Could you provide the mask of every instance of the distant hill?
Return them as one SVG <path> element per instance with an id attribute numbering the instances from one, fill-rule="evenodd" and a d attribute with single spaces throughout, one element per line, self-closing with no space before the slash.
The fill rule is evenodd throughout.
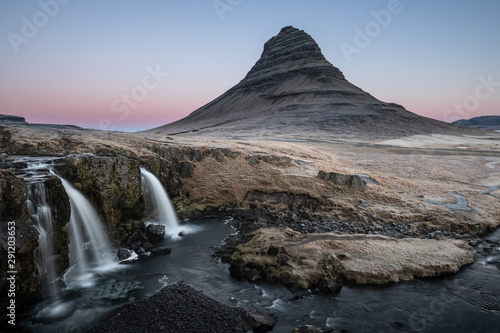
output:
<path id="1" fill-rule="evenodd" d="M 0 114 L 0 124 L 3 123 L 23 124 L 27 124 L 24 117 L 17 116 L 13 115 L 8 115 Z"/>
<path id="2" fill-rule="evenodd" d="M 241 137 L 274 139 L 282 137 L 304 139 L 358 139 L 365 140 L 397 138 L 417 134 L 456 134 L 471 131 L 455 125 L 420 116 L 406 110 L 400 105 L 381 101 L 346 80 L 342 72 L 325 59 L 318 45 L 311 36 L 301 30 L 289 26 L 283 28 L 278 34 L 265 43 L 261 57 L 241 81 L 222 95 L 184 118 L 172 123 L 146 131 L 152 133 L 171 135 L 182 134 L 210 137 L 239 138 Z"/>
<path id="3" fill-rule="evenodd" d="M 454 122 L 452 123 L 459 125 L 464 126 L 484 129 L 489 130 L 500 130 L 500 116 L 478 116 L 480 117 L 475 117 L 467 120 L 465 119 L 461 119 Z"/>
<path id="4" fill-rule="evenodd" d="M 44 128 L 49 128 L 62 129 L 66 128 L 69 129 L 84 130 L 80 127 L 75 125 L 70 125 L 48 124 L 44 124 L 30 123 L 26 122 L 25 118 L 20 116 L 0 114 L 0 126 L 10 126 L 14 125 L 19 126 L 24 126 Z"/>

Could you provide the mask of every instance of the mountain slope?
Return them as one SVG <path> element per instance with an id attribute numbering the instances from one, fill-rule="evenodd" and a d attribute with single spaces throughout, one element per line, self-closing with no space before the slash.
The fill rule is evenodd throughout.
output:
<path id="1" fill-rule="evenodd" d="M 465 119 L 461 119 L 454 122 L 452 123 L 459 125 L 470 127 L 479 128 L 490 130 L 500 130 L 500 116 L 478 116 L 480 117 L 475 117 L 467 120 Z"/>
<path id="2" fill-rule="evenodd" d="M 290 26 L 282 29 L 278 35 L 273 37 L 266 43 L 261 57 L 242 81 L 219 97 L 180 120 L 148 131 L 153 133 L 174 135 L 181 133 L 214 137 L 249 137 L 260 138 L 273 137 L 332 138 L 336 139 L 349 138 L 365 139 L 401 137 L 414 134 L 435 133 L 448 133 L 456 130 L 460 127 L 419 116 L 408 111 L 399 105 L 380 101 L 347 81 L 341 71 L 327 61 L 314 39 L 303 31 Z"/>

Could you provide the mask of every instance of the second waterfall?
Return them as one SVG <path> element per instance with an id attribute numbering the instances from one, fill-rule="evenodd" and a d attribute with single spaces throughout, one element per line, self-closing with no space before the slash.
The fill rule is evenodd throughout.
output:
<path id="1" fill-rule="evenodd" d="M 143 182 L 143 191 L 147 207 L 149 204 L 156 214 L 155 221 L 158 224 L 165 226 L 165 234 L 173 238 L 177 238 L 180 232 L 187 232 L 186 227 L 180 226 L 174 209 L 169 199 L 167 194 L 159 180 L 151 173 L 142 167 L 141 171 Z"/>

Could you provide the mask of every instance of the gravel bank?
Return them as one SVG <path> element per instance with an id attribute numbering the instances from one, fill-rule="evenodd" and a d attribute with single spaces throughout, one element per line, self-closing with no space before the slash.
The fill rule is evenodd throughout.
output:
<path id="1" fill-rule="evenodd" d="M 153 332 L 171 333 L 186 332 L 211 332 L 215 333 L 226 332 L 246 332 L 251 330 L 245 319 L 247 315 L 244 310 L 224 305 L 206 296 L 201 292 L 183 284 L 176 284 L 167 287 L 148 299 L 136 302 L 123 308 L 118 314 L 106 321 L 99 324 L 88 332 L 97 333 Z"/>

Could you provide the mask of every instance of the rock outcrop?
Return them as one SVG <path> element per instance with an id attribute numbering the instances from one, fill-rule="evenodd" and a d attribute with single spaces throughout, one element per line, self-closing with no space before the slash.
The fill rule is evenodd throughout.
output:
<path id="1" fill-rule="evenodd" d="M 57 257 L 56 262 L 57 275 L 62 274 L 69 266 L 69 243 L 70 243 L 67 225 L 70 222 L 71 210 L 69 199 L 59 178 L 54 176 L 45 180 L 45 186 L 47 193 L 48 204 L 51 210 L 53 221 L 53 237 L 54 253 Z"/>
<path id="2" fill-rule="evenodd" d="M 180 120 L 148 131 L 152 133 L 171 134 L 187 133 L 198 136 L 223 137 L 260 137 L 271 136 L 275 137 L 326 138 L 350 138 L 363 139 L 400 137 L 416 134 L 457 131 L 458 127 L 450 124 L 422 117 L 408 111 L 399 105 L 380 101 L 347 81 L 341 71 L 326 60 L 316 42 L 304 31 L 289 26 L 284 28 L 267 42 L 260 58 L 243 80 L 219 97 Z"/>
<path id="3" fill-rule="evenodd" d="M 273 229 L 260 229 L 248 235 L 252 239 L 238 247 L 230 259 L 230 274 L 237 278 L 245 278 L 253 283 L 263 281 L 269 283 L 280 283 L 292 289 L 309 289 L 317 293 L 328 293 L 337 291 L 341 287 L 343 278 L 341 272 L 340 262 L 332 251 L 323 250 L 319 252 L 313 249 L 295 246 L 303 239 L 302 235 L 289 229 L 285 230 Z"/>
<path id="4" fill-rule="evenodd" d="M 381 284 L 455 273 L 463 266 L 474 262 L 475 256 L 473 249 L 465 241 L 451 240 L 419 239 L 412 238 L 398 239 L 377 235 L 345 235 L 329 233 L 319 234 L 303 234 L 287 229 L 268 228 L 255 231 L 248 236 L 252 239 L 238 246 L 230 259 L 231 265 L 230 270 L 232 277 L 245 278 L 254 283 L 262 281 L 270 283 L 280 282 L 291 288 L 310 289 L 314 292 L 326 293 L 338 290 L 345 279 L 360 284 Z"/>
<path id="5" fill-rule="evenodd" d="M 0 114 L 0 123 L 9 124 L 27 124 L 27 123 L 24 117 L 17 116 L 13 115 L 8 115 Z"/>
<path id="6" fill-rule="evenodd" d="M 355 189 L 361 191 L 366 187 L 366 182 L 364 178 L 359 175 L 352 175 L 344 174 L 336 172 L 331 172 L 319 171 L 318 177 L 326 181 L 331 181 L 335 184 L 340 185 L 348 184 Z"/>
<path id="7" fill-rule="evenodd" d="M 0 170 L 0 259 L 0 291 L 1 297 L 0 306 L 5 309 L 10 299 L 7 296 L 10 289 L 10 284 L 7 280 L 7 271 L 15 271 L 15 295 L 16 307 L 36 296 L 36 291 L 39 283 L 36 272 L 34 253 L 38 245 L 38 232 L 34 226 L 29 215 L 27 204 L 28 191 L 25 182 L 21 179 L 15 176 L 12 172 L 4 170 Z M 9 258 L 8 253 L 13 253 L 13 257 Z M 12 237 L 16 238 L 13 243 Z M 5 316 L 1 321 L 6 320 Z"/>
<path id="8" fill-rule="evenodd" d="M 144 213 L 144 205 L 141 192 L 140 162 L 121 156 L 74 155 L 67 158 L 64 164 L 56 166 L 57 173 L 69 181 L 91 201 L 101 217 L 112 238 L 120 242 L 120 236 L 126 231 L 120 231 L 121 227 L 125 228 L 131 224 L 139 225 Z"/>

